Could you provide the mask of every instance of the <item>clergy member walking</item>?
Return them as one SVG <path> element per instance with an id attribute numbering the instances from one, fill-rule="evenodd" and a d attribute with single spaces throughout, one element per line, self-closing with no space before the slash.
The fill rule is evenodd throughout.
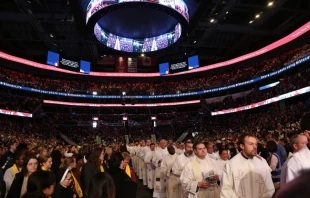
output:
<path id="1" fill-rule="evenodd" d="M 227 162 L 222 174 L 221 185 L 221 198 L 271 198 L 275 191 L 271 175 L 271 170 L 267 163 L 265 159 L 257 155 L 257 140 L 255 136 L 248 134 L 242 134 L 239 138 L 238 143 L 242 151 L 229 161 Z"/>
<path id="2" fill-rule="evenodd" d="M 216 168 L 216 164 L 214 160 L 207 156 L 207 151 L 204 143 L 200 142 L 194 144 L 194 151 L 195 155 L 185 166 L 180 178 L 182 185 L 189 193 L 188 198 L 219 198 L 220 196 L 218 187 L 217 182 L 219 180 L 218 171 Z"/>
<path id="3" fill-rule="evenodd" d="M 171 174 L 172 170 L 172 168 L 176 160 L 177 155 L 175 152 L 175 148 L 171 145 L 170 144 L 167 148 L 169 154 L 165 155 L 165 156 L 162 161 L 161 166 L 161 171 L 167 178 L 166 195 L 167 198 L 179 198 L 179 192 L 177 191 L 178 183 L 178 179 L 175 175 Z"/>

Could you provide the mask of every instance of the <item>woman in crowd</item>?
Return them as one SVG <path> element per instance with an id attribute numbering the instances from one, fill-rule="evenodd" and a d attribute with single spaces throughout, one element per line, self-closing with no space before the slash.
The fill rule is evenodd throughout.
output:
<path id="1" fill-rule="evenodd" d="M 48 148 L 44 147 L 40 147 L 38 156 L 37 157 L 43 156 L 47 156 L 49 153 L 48 152 Z"/>
<path id="2" fill-rule="evenodd" d="M 54 189 L 56 181 L 54 173 L 50 171 L 44 171 L 40 170 L 30 175 L 32 176 L 29 176 L 27 187 L 27 194 L 24 196 L 29 196 L 30 193 L 35 193 L 38 195 L 45 196 L 46 198 L 50 198 L 54 191 Z"/>
<path id="3" fill-rule="evenodd" d="M 43 156 L 45 155 L 41 155 L 39 159 L 41 167 L 42 170 L 45 171 L 51 171 L 52 163 L 52 157 L 49 155 Z"/>
<path id="4" fill-rule="evenodd" d="M 65 172 L 68 170 L 71 176 L 72 180 L 70 188 L 73 189 L 73 193 L 77 195 L 79 197 L 83 197 L 82 189 L 81 188 L 79 183 L 75 177 L 74 176 L 72 170 L 73 169 L 76 167 L 76 159 L 73 157 L 68 157 L 64 159 L 63 167 L 58 170 L 57 175 L 58 176 L 57 179 L 59 181 L 61 180 Z"/>
<path id="5" fill-rule="evenodd" d="M 81 174 L 81 183 L 83 188 L 83 192 L 88 192 L 88 187 L 92 176 L 99 172 L 103 172 L 107 169 L 103 161 L 104 159 L 104 150 L 101 148 L 97 148 L 93 150 L 90 155 L 87 162 L 82 169 Z"/>
<path id="6" fill-rule="evenodd" d="M 115 152 L 115 153 L 111 155 L 111 157 L 109 161 L 109 166 L 108 173 L 110 174 L 114 181 L 116 188 L 116 198 L 125 198 L 123 197 L 131 198 L 135 198 L 136 196 L 136 188 L 137 188 L 136 184 L 128 175 L 124 170 L 128 164 L 129 163 L 129 159 L 128 158 L 124 158 L 121 153 L 117 152 Z"/>
<path id="7" fill-rule="evenodd" d="M 27 184 L 29 176 L 35 172 L 37 170 L 38 166 L 38 161 L 35 155 L 28 155 L 25 159 L 21 172 L 16 174 L 15 177 L 15 178 L 7 195 L 7 198 L 19 198 L 23 196 L 26 193 L 27 189 Z"/>
<path id="8" fill-rule="evenodd" d="M 57 176 L 58 183 L 56 184 L 53 196 L 53 198 L 75 198 L 76 196 L 74 192 L 70 187 L 74 179 L 73 180 L 73 175 L 69 169 L 66 169 L 63 168 L 59 169 Z"/>
<path id="9" fill-rule="evenodd" d="M 102 172 L 104 173 L 98 172 L 100 173 L 96 173 L 92 178 L 90 182 L 90 185 L 88 190 L 87 197 L 92 198 L 115 198 L 115 187 L 114 182 L 112 178 L 107 172 Z"/>
<path id="10" fill-rule="evenodd" d="M 61 161 L 62 155 L 60 151 L 58 150 L 54 150 L 51 154 L 53 164 L 52 162 L 52 165 L 51 170 L 55 173 L 57 173 L 60 166 L 62 162 Z"/>
<path id="11" fill-rule="evenodd" d="M 268 156 L 267 161 L 269 165 L 272 170 L 271 175 L 272 173 L 272 179 L 276 189 L 279 189 L 280 187 L 280 181 L 281 169 L 283 164 L 283 160 L 278 150 L 278 147 L 275 141 L 268 141 L 266 145 L 266 147 L 269 153 L 269 158 Z"/>

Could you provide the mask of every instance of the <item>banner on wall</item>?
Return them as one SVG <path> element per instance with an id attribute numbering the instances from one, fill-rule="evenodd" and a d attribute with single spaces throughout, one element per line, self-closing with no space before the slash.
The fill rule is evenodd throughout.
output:
<path id="1" fill-rule="evenodd" d="M 119 57 L 116 62 L 116 72 L 125 73 L 127 72 L 127 68 L 125 59 L 123 57 Z"/>
<path id="2" fill-rule="evenodd" d="M 156 66 L 156 63 L 155 58 L 147 57 L 139 57 L 138 60 L 138 65 L 141 66 L 145 66 L 147 67 L 152 66 Z"/>
<path id="3" fill-rule="evenodd" d="M 137 72 L 137 58 L 128 58 L 128 65 L 127 63 L 128 67 L 128 71 L 129 73 L 132 72 Z"/>

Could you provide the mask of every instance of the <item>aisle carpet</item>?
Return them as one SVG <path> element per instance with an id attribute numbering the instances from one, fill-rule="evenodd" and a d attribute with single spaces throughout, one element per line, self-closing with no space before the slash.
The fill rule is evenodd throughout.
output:
<path id="1" fill-rule="evenodd" d="M 143 186 L 143 184 L 142 180 L 139 180 L 138 178 L 137 185 L 137 198 L 152 198 L 153 193 L 151 192 L 153 191 L 149 190 L 146 186 Z"/>

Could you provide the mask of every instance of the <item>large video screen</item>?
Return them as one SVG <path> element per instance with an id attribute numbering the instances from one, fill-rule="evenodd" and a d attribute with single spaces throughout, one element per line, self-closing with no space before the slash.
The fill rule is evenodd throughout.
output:
<path id="1" fill-rule="evenodd" d="M 185 61 L 182 62 L 172 63 L 171 62 L 169 69 L 169 73 L 171 74 L 181 72 L 188 70 L 188 63 Z"/>
<path id="2" fill-rule="evenodd" d="M 80 65 L 79 61 L 77 61 L 65 58 L 61 58 L 60 62 L 59 67 L 67 70 L 78 72 L 80 71 Z"/>
<path id="3" fill-rule="evenodd" d="M 163 63 L 159 64 L 160 75 L 165 75 L 169 74 L 169 63 L 167 62 L 165 63 Z"/>
<path id="4" fill-rule="evenodd" d="M 108 6 L 113 5 L 118 3 L 135 2 L 149 2 L 163 5 L 175 10 L 181 14 L 187 21 L 189 21 L 189 17 L 188 10 L 186 3 L 182 0 L 91 0 L 88 5 L 86 11 L 86 23 L 87 23 L 90 17 L 99 10 L 100 10 Z"/>
<path id="5" fill-rule="evenodd" d="M 51 51 L 48 51 L 47 58 L 47 64 L 54 66 L 59 66 L 59 62 L 60 56 L 59 54 Z"/>
<path id="6" fill-rule="evenodd" d="M 95 36 L 98 40 L 99 41 L 108 47 L 111 48 L 115 50 L 127 52 L 150 52 L 160 50 L 165 48 L 174 43 L 180 38 L 181 34 L 181 25 L 179 24 L 176 25 L 173 31 L 156 37 L 147 38 L 143 39 L 132 39 L 118 36 L 111 33 L 109 33 L 104 30 L 97 24 L 96 24 L 94 28 L 94 32 Z"/>
<path id="7" fill-rule="evenodd" d="M 89 74 L 90 72 L 90 64 L 91 66 L 90 62 L 89 62 L 82 60 L 80 62 L 80 72 L 82 73 Z"/>
<path id="8" fill-rule="evenodd" d="M 199 67 L 199 59 L 197 54 L 196 56 L 194 56 L 188 57 L 188 69 L 191 70 L 189 69 L 194 69 Z"/>

